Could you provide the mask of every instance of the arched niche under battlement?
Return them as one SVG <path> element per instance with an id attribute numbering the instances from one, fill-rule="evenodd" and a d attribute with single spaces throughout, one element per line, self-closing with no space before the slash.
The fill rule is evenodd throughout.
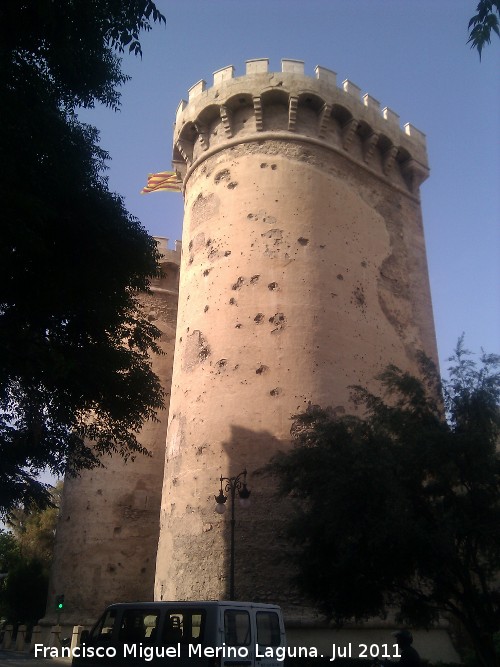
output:
<path id="1" fill-rule="evenodd" d="M 221 106 L 223 106 L 230 110 L 232 113 L 236 113 L 237 111 L 246 107 L 253 108 L 253 98 L 251 92 L 240 92 L 240 93 L 233 95 L 226 100 Z"/>
<path id="2" fill-rule="evenodd" d="M 409 185 L 408 181 L 404 178 L 401 168 L 402 162 L 406 160 L 406 154 L 401 147 L 396 145 L 387 137 L 382 135 L 379 139 L 376 150 L 371 160 L 366 160 L 372 168 L 379 170 L 393 183 L 404 189 L 413 190 Z"/>
<path id="3" fill-rule="evenodd" d="M 194 122 L 196 127 L 200 130 L 209 128 L 218 120 L 220 120 L 220 104 L 214 103 L 204 107 L 197 116 Z"/>
<path id="4" fill-rule="evenodd" d="M 297 96 L 298 102 L 298 107 L 312 110 L 318 115 L 321 111 L 326 103 L 326 100 L 322 97 L 318 95 L 315 91 L 309 91 L 305 90 Z"/>
<path id="5" fill-rule="evenodd" d="M 231 96 L 220 108 L 220 112 L 227 138 L 239 135 L 250 134 L 256 132 L 257 128 L 254 104 L 252 95 L 249 93 L 241 93 Z"/>
<path id="6" fill-rule="evenodd" d="M 223 142 L 226 138 L 221 124 L 220 105 L 214 103 L 204 107 L 193 122 L 196 129 L 197 136 L 193 146 L 193 159 L 195 160 L 205 151 L 209 148 L 217 145 Z"/>
<path id="7" fill-rule="evenodd" d="M 260 96 L 260 102 L 262 110 L 262 125 L 263 131 L 281 131 L 288 128 L 289 110 L 289 93 L 281 88 L 270 88 L 262 92 Z"/>
<path id="8" fill-rule="evenodd" d="M 347 107 L 337 104 L 333 104 L 331 109 L 330 118 L 338 124 L 342 128 L 354 118 L 352 113 Z"/>
<path id="9" fill-rule="evenodd" d="M 410 153 L 403 147 L 398 147 L 398 152 L 396 156 L 396 159 L 399 165 L 401 166 L 406 163 L 410 160 L 412 159 Z"/>
<path id="10" fill-rule="evenodd" d="M 288 105 L 290 96 L 290 92 L 286 89 L 280 86 L 278 87 L 274 86 L 270 86 L 263 89 L 260 93 L 260 98 L 264 109 L 266 105 L 283 105 L 288 108 Z"/>
<path id="11" fill-rule="evenodd" d="M 370 124 L 363 120 L 358 121 L 356 132 L 362 142 L 364 142 L 369 139 L 372 135 L 376 134 L 373 129 L 373 128 Z"/>
<path id="12" fill-rule="evenodd" d="M 378 148 L 382 154 L 383 154 L 389 150 L 393 145 L 393 143 L 390 137 L 389 137 L 385 134 L 381 133 L 378 137 L 378 143 L 377 141 Z"/>
<path id="13" fill-rule="evenodd" d="M 390 151 L 382 151 L 378 142 L 378 137 L 374 134 L 368 137 L 363 143 L 362 148 L 362 157 L 365 164 L 379 174 L 384 174 L 384 161 L 386 155 L 390 155 Z"/>
<path id="14" fill-rule="evenodd" d="M 313 90 L 302 90 L 296 94 L 281 86 L 264 88 L 258 96 L 245 89 L 202 107 L 196 117 L 184 123 L 176 141 L 174 151 L 174 160 L 181 158 L 188 168 L 205 154 L 222 147 L 228 142 L 243 141 L 266 135 L 285 132 L 291 136 L 309 138 L 344 154 L 359 165 L 363 165 L 402 188 L 415 194 L 428 172 L 426 166 L 414 158 L 405 145 L 404 139 L 397 143 L 389 125 L 381 130 L 379 123 L 373 123 L 370 114 L 366 115 L 364 107 L 353 109 L 349 103 L 330 103 L 320 94 Z"/>
<path id="15" fill-rule="evenodd" d="M 319 118 L 322 109 L 325 105 L 324 99 L 311 91 L 305 91 L 297 96 L 291 96 L 289 102 L 289 109 L 288 130 L 307 136 L 318 137 L 320 129 Z"/>
<path id="16" fill-rule="evenodd" d="M 356 124 L 355 134 L 349 148 L 351 155 L 364 162 L 371 165 L 378 164 L 378 167 L 381 168 L 380 160 L 377 161 L 379 135 L 375 131 L 371 125 L 364 120 L 360 120 Z"/>
<path id="17" fill-rule="evenodd" d="M 410 191 L 416 193 L 421 184 L 428 176 L 428 169 L 424 167 L 414 160 L 409 151 L 403 147 L 399 147 L 397 158 L 400 173 L 403 180 Z"/>
<path id="18" fill-rule="evenodd" d="M 198 131 L 193 121 L 188 121 L 183 126 L 175 143 L 174 150 L 174 159 L 178 159 L 180 158 L 189 165 L 191 164 L 194 158 L 194 145 L 198 138 Z"/>

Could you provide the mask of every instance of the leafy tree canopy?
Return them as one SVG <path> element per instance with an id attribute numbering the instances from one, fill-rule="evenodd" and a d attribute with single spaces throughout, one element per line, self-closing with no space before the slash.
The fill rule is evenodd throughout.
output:
<path id="1" fill-rule="evenodd" d="M 9 570 L 18 560 L 20 556 L 19 547 L 12 533 L 8 532 L 3 529 L 0 529 L 0 574 L 5 575 Z M 3 580 L 4 576 L 0 581 L 0 587 Z"/>
<path id="2" fill-rule="evenodd" d="M 49 572 L 52 560 L 56 526 L 62 490 L 62 482 L 50 490 L 52 506 L 42 510 L 34 508 L 30 509 L 15 508 L 8 517 L 7 522 L 11 532 L 0 530 L 0 572 L 3 576 L 0 581 L 0 616 L 12 623 L 36 623 L 44 614 L 49 576 Z"/>
<path id="3" fill-rule="evenodd" d="M 148 362 L 149 351 L 159 351 L 155 341 L 160 332 L 139 312 L 137 293 L 148 288 L 150 278 L 157 273 L 157 246 L 138 221 L 127 212 L 121 197 L 109 192 L 104 172 L 108 155 L 98 144 L 98 130 L 78 121 L 77 108 L 101 103 L 116 109 L 119 104 L 119 88 L 127 78 L 121 71 L 120 51 L 140 52 L 139 32 L 164 19 L 150 0 L 4 0 L 0 6 L 0 189 L 3 220 L 0 249 L 0 510 L 6 512 L 19 503 L 50 501 L 47 488 L 36 480 L 36 474 L 47 466 L 55 475 L 97 465 L 101 452 L 118 452 L 126 457 L 143 450 L 135 436 L 145 419 L 152 418 L 162 403 L 161 387 Z"/>
<path id="4" fill-rule="evenodd" d="M 390 365 L 380 377 L 383 393 L 381 398 L 360 387 L 353 388 L 353 401 L 365 416 L 338 416 L 331 410 L 312 406 L 304 413 L 295 415 L 291 432 L 296 444 L 289 453 L 277 456 L 270 469 L 277 475 L 281 495 L 291 496 L 295 507 L 289 526 L 293 547 L 291 556 L 298 570 L 297 582 L 307 596 L 338 623 L 386 615 L 389 608 L 399 609 L 399 621 L 429 628 L 442 612 L 454 616 L 466 630 L 482 665 L 496 666 L 492 637 L 500 628 L 500 458 L 498 448 L 500 429 L 500 356 L 483 354 L 478 366 L 460 341 L 452 360 L 449 381 L 444 382 L 442 403 L 439 380 L 427 365 L 423 382 Z"/>
<path id="5" fill-rule="evenodd" d="M 48 576 L 52 562 L 56 528 L 62 496 L 63 482 L 59 481 L 56 486 L 49 489 L 51 500 L 51 505 L 43 509 L 15 507 L 7 517 L 7 525 L 15 542 L 20 555 L 24 559 L 29 561 L 35 559 L 41 561 Z"/>
<path id="6" fill-rule="evenodd" d="M 478 50 L 480 60 L 484 46 L 491 43 L 492 32 L 495 32 L 500 38 L 500 24 L 499 20 L 500 14 L 500 2 L 497 0 L 480 0 L 476 8 L 477 14 L 474 15 L 469 22 L 469 38 L 468 43 L 471 43 L 471 48 Z"/>

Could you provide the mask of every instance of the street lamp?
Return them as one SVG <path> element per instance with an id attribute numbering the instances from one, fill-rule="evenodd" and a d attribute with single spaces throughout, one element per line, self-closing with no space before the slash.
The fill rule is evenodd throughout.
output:
<path id="1" fill-rule="evenodd" d="M 231 518 L 230 523 L 231 527 L 230 548 L 230 599 L 234 601 L 235 597 L 234 583 L 235 577 L 235 559 L 234 540 L 235 518 L 235 498 L 237 490 L 241 507 L 247 507 L 250 503 L 250 492 L 247 487 L 246 480 L 247 473 L 246 469 L 235 477 L 220 477 L 220 491 L 218 496 L 214 496 L 217 504 L 215 510 L 218 514 L 224 514 L 228 497 L 224 495 L 223 488 L 223 482 L 226 482 L 224 489 L 230 496 L 231 500 Z"/>

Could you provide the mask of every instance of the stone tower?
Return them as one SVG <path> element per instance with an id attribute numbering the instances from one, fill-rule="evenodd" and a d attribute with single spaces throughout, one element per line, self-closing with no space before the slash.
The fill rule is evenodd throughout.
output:
<path id="1" fill-rule="evenodd" d="M 338 88 L 334 72 L 317 66 L 314 77 L 305 76 L 302 61 L 282 60 L 282 73 L 269 72 L 267 59 L 247 61 L 246 75 L 235 79 L 233 66 L 216 71 L 211 89 L 201 80 L 189 90 L 189 99 L 178 107 L 174 131 L 174 165 L 183 178 L 185 210 L 175 358 L 173 371 L 154 599 L 224 598 L 228 595 L 229 521 L 213 513 L 220 475 L 231 478 L 247 468 L 252 508 L 236 512 L 236 596 L 241 599 L 279 602 L 286 607 L 301 602 L 290 589 L 280 561 L 283 509 L 273 498 L 273 481 L 260 472 L 274 453 L 289 446 L 290 417 L 312 403 L 348 411 L 349 384 L 372 386 L 374 376 L 390 363 L 417 373 L 416 354 L 420 350 L 437 359 L 418 187 L 428 174 L 425 136 L 409 124 L 401 130 L 398 116 L 347 80 Z"/>
<path id="2" fill-rule="evenodd" d="M 78 479 L 66 478 L 58 526 L 46 615 L 41 625 L 51 625 L 56 621 L 55 596 L 61 594 L 65 595 L 65 605 L 61 620 L 66 625 L 93 623 L 106 605 L 116 601 L 152 599 L 163 473 L 168 404 L 175 338 L 180 256 L 180 244 L 173 250 L 168 250 L 168 239 L 157 238 L 163 276 L 152 282 L 151 292 L 140 297 L 147 317 L 163 332 L 159 344 L 165 355 L 152 357 L 153 369 L 160 378 L 166 393 L 165 409 L 158 415 L 159 421 L 146 423 L 137 439 L 152 453 L 151 457 L 137 456 L 133 462 L 124 463 L 118 456 L 102 459 L 105 467 L 84 471 Z"/>

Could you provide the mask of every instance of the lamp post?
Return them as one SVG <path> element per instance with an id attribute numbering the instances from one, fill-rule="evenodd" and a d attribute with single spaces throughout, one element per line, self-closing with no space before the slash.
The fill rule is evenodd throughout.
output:
<path id="1" fill-rule="evenodd" d="M 220 491 L 218 496 L 214 496 L 217 504 L 215 510 L 218 514 L 223 514 L 226 509 L 226 502 L 229 496 L 225 496 L 223 490 L 223 482 L 226 482 L 224 489 L 226 493 L 230 495 L 231 501 L 231 517 L 230 524 L 231 528 L 230 539 L 230 599 L 235 600 L 235 553 L 234 542 L 235 520 L 235 500 L 236 492 L 238 492 L 239 500 L 241 506 L 246 507 L 250 504 L 250 492 L 247 487 L 246 480 L 247 472 L 246 469 L 234 477 L 220 477 Z"/>

